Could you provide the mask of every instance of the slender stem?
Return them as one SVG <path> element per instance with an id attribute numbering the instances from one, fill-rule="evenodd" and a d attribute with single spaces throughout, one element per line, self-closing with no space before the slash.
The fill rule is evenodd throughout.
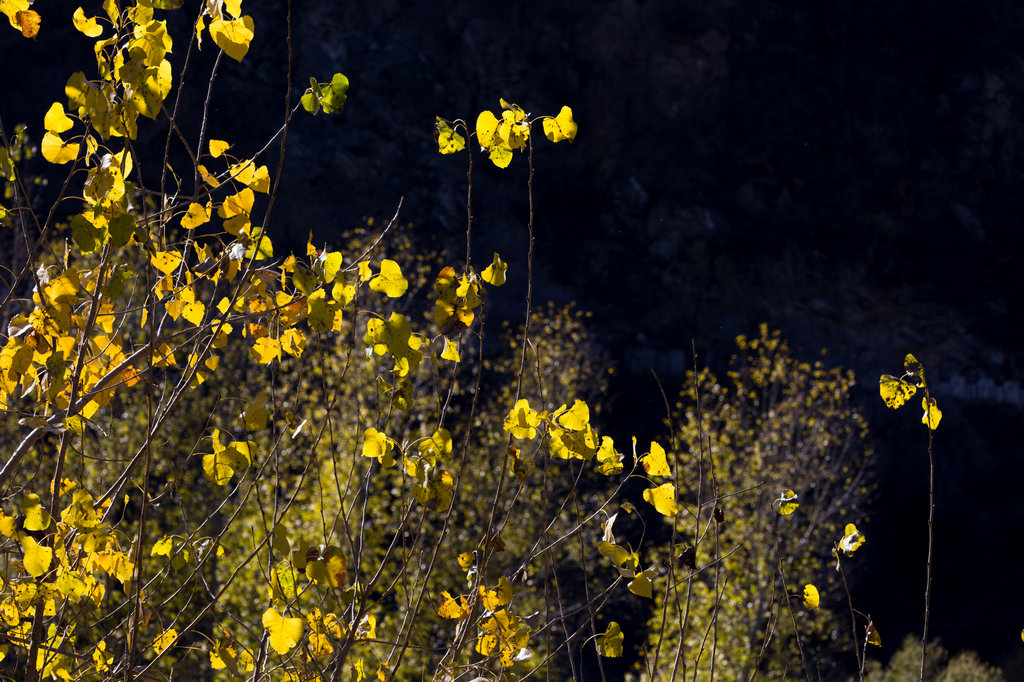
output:
<path id="1" fill-rule="evenodd" d="M 933 450 L 933 438 L 930 420 L 931 398 L 926 384 L 925 386 L 926 416 L 926 427 L 928 434 L 929 484 L 928 544 L 926 567 L 926 581 L 925 600 L 920 673 L 920 681 L 924 682 L 927 657 L 929 620 L 930 620 L 930 606 L 932 579 L 932 566 L 934 535 L 934 520 L 935 504 L 934 495 L 935 473 Z"/>

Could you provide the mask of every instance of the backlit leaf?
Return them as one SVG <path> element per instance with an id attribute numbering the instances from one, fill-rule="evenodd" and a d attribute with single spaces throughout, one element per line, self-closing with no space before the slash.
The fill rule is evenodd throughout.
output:
<path id="1" fill-rule="evenodd" d="M 852 556 L 855 551 L 865 542 L 866 538 L 856 527 L 854 523 L 850 523 L 845 526 L 844 535 L 839 542 L 839 549 L 847 556 Z"/>
<path id="2" fill-rule="evenodd" d="M 537 413 L 531 409 L 527 399 L 523 398 L 518 400 L 504 421 L 504 430 L 509 433 L 515 438 L 526 439 L 533 439 L 537 433 L 537 427 L 540 423 L 540 419 Z"/>
<path id="3" fill-rule="evenodd" d="M 54 133 L 60 133 L 65 132 L 73 127 L 73 121 L 66 114 L 63 106 L 58 102 L 54 102 L 44 116 L 44 127 L 46 131 Z"/>
<path id="4" fill-rule="evenodd" d="M 42 546 L 30 535 L 25 535 L 21 541 L 24 554 L 23 563 L 26 571 L 32 576 L 37 578 L 43 575 L 49 570 L 53 557 L 53 548 Z"/>
<path id="5" fill-rule="evenodd" d="M 193 202 L 189 206 L 185 216 L 181 219 L 181 226 L 186 229 L 193 229 L 208 222 L 211 217 L 211 207 L 209 204 L 205 205 Z"/>
<path id="6" fill-rule="evenodd" d="M 487 266 L 481 274 L 481 279 L 486 282 L 494 286 L 500 286 L 505 283 L 506 279 L 505 275 L 507 268 L 507 264 L 503 261 L 495 251 L 491 265 Z"/>
<path id="7" fill-rule="evenodd" d="M 650 599 L 653 595 L 653 585 L 651 579 L 654 575 L 654 571 L 645 571 L 638 574 L 628 585 L 629 591 L 638 596 Z"/>
<path id="8" fill-rule="evenodd" d="M 437 612 L 440 617 L 453 620 L 461 620 L 469 615 L 470 610 L 465 596 L 461 596 L 457 599 L 453 598 L 447 591 L 443 591 L 439 600 Z"/>
<path id="9" fill-rule="evenodd" d="M 465 138 L 453 130 L 446 120 L 436 117 L 434 134 L 441 154 L 452 154 L 465 149 Z"/>
<path id="10" fill-rule="evenodd" d="M 598 471 L 605 475 L 613 475 L 619 473 L 623 470 L 623 455 L 615 450 L 614 443 L 611 437 L 605 435 L 597 452 Z"/>
<path id="11" fill-rule="evenodd" d="M 542 123 L 545 136 L 551 141 L 556 143 L 563 140 L 568 140 L 572 142 L 576 135 L 577 131 L 577 125 L 574 121 L 572 115 L 572 110 L 567 106 L 563 106 L 557 116 L 553 118 L 545 118 Z"/>
<path id="12" fill-rule="evenodd" d="M 230 148 L 230 143 L 222 140 L 211 139 L 209 142 L 209 150 L 210 154 L 214 159 L 219 157 Z"/>
<path id="13" fill-rule="evenodd" d="M 33 39 L 37 36 L 40 29 L 41 22 L 41 18 L 39 14 L 32 10 L 25 10 L 16 12 L 14 18 L 15 22 L 20 29 L 24 37 Z"/>
<path id="14" fill-rule="evenodd" d="M 803 589 L 802 596 L 805 604 L 811 608 L 816 610 L 819 606 L 820 600 L 818 589 L 812 584 L 806 584 Z"/>
<path id="15" fill-rule="evenodd" d="M 922 407 L 924 411 L 922 418 L 922 423 L 929 427 L 933 432 L 937 427 L 942 417 L 942 411 L 937 407 L 935 399 L 929 399 L 926 397 L 922 399 Z"/>
<path id="16" fill-rule="evenodd" d="M 178 634 L 176 630 L 172 628 L 161 632 L 154 641 L 154 648 L 157 654 L 161 654 L 175 642 L 178 636 Z"/>
<path id="17" fill-rule="evenodd" d="M 798 496 L 793 490 L 786 490 L 779 499 L 780 504 L 779 509 L 779 513 L 782 515 L 787 515 L 791 514 L 799 507 Z"/>
<path id="18" fill-rule="evenodd" d="M 675 497 L 675 488 L 673 483 L 667 483 L 660 486 L 648 489 L 643 492 L 644 499 L 653 506 L 661 514 L 669 517 L 673 517 L 678 513 L 679 507 Z"/>
<path id="19" fill-rule="evenodd" d="M 254 36 L 254 23 L 251 17 L 247 15 L 237 19 L 229 20 L 218 18 L 211 21 L 209 27 L 209 31 L 214 43 L 230 57 L 235 60 L 241 62 L 249 50 L 250 43 Z"/>
<path id="20" fill-rule="evenodd" d="M 102 28 L 95 18 L 86 18 L 83 8 L 79 7 L 75 11 L 73 15 L 73 24 L 76 29 L 88 37 L 94 38 L 99 36 L 102 32 Z"/>
<path id="21" fill-rule="evenodd" d="M 667 460 L 666 451 L 657 443 L 652 441 L 649 453 L 640 458 L 640 462 L 647 474 L 651 476 L 670 476 L 671 472 Z"/>
<path id="22" fill-rule="evenodd" d="M 597 646 L 599 654 L 604 657 L 621 657 L 623 652 L 623 644 L 624 636 L 618 623 L 613 621 L 608 626 L 605 632 L 598 637 L 597 642 Z"/>
<path id="23" fill-rule="evenodd" d="M 269 642 L 274 651 L 282 655 L 292 650 L 298 643 L 302 637 L 304 626 L 303 618 L 285 618 L 275 608 L 268 608 L 262 615 L 262 624 L 269 634 Z"/>
<path id="24" fill-rule="evenodd" d="M 407 290 L 409 285 L 408 281 L 403 275 L 400 267 L 397 262 L 385 258 L 381 263 L 380 272 L 370 280 L 369 286 L 372 290 L 380 292 L 391 298 L 397 298 L 403 295 Z"/>
<path id="25" fill-rule="evenodd" d="M 883 374 L 880 378 L 879 383 L 879 388 L 880 394 L 887 407 L 893 409 L 897 409 L 907 402 L 916 392 L 916 386 L 906 381 L 906 380 Z"/>
<path id="26" fill-rule="evenodd" d="M 40 145 L 41 150 L 44 158 L 51 163 L 59 165 L 71 162 L 77 157 L 79 150 L 79 144 L 75 143 L 66 143 L 57 134 L 47 131 L 44 135 Z"/>

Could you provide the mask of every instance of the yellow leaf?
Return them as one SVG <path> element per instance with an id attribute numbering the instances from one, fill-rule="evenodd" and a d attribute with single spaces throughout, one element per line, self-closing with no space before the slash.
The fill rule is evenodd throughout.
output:
<path id="1" fill-rule="evenodd" d="M 649 476 L 670 476 L 671 472 L 664 449 L 657 443 L 652 440 L 651 445 L 650 452 L 640 458 L 640 462 Z"/>
<path id="2" fill-rule="evenodd" d="M 369 286 L 372 290 L 384 293 L 387 297 L 396 298 L 401 296 L 407 291 L 409 283 L 404 277 L 398 264 L 394 260 L 384 259 L 381 263 L 379 274 L 370 280 Z"/>
<path id="3" fill-rule="evenodd" d="M 808 584 L 804 586 L 802 596 L 805 604 L 813 609 L 818 609 L 820 601 L 819 593 L 816 587 L 812 584 Z"/>
<path id="4" fill-rule="evenodd" d="M 186 229 L 193 229 L 208 222 L 211 217 L 211 209 L 210 204 L 204 205 L 193 202 L 189 206 L 185 216 L 181 219 L 181 226 Z"/>
<path id="5" fill-rule="evenodd" d="M 613 621 L 608 626 L 605 632 L 598 637 L 597 644 L 599 654 L 604 657 L 621 657 L 623 652 L 623 642 L 624 636 L 618 623 Z"/>
<path id="6" fill-rule="evenodd" d="M 320 586 L 336 588 L 345 586 L 347 577 L 346 558 L 339 548 L 330 545 L 324 550 L 319 558 L 307 562 L 305 569 L 306 576 L 312 581 Z"/>
<path id="7" fill-rule="evenodd" d="M 506 282 L 505 274 L 507 269 L 507 264 L 503 262 L 496 252 L 493 255 L 493 259 L 491 264 L 485 268 L 481 275 L 482 280 L 494 286 L 500 286 Z"/>
<path id="8" fill-rule="evenodd" d="M 882 375 L 880 376 L 879 387 L 880 394 L 887 407 L 893 409 L 897 409 L 907 402 L 916 392 L 916 386 L 903 379 L 899 379 L 890 375 Z"/>
<path id="9" fill-rule="evenodd" d="M 21 541 L 24 554 L 23 563 L 26 571 L 32 576 L 37 578 L 42 576 L 49 570 L 53 556 L 53 550 L 52 548 L 39 545 L 33 537 L 29 535 L 25 535 Z"/>
<path id="10" fill-rule="evenodd" d="M 268 168 L 265 165 L 257 167 L 252 159 L 233 165 L 229 168 L 229 172 L 234 179 L 243 184 L 258 192 L 269 193 L 270 184 Z"/>
<path id="11" fill-rule="evenodd" d="M 675 498 L 675 491 L 674 484 L 667 483 L 660 486 L 648 489 L 643 492 L 643 496 L 646 501 L 655 507 L 658 512 L 664 516 L 673 517 L 677 514 L 679 509 L 678 504 Z"/>
<path id="12" fill-rule="evenodd" d="M 302 618 L 284 618 L 275 608 L 268 608 L 263 614 L 261 622 L 270 635 L 269 640 L 271 646 L 277 653 L 282 655 L 287 653 L 297 645 L 303 634 L 304 624 Z"/>
<path id="13" fill-rule="evenodd" d="M 527 399 L 519 399 L 504 421 L 504 430 L 509 433 L 515 438 L 526 439 L 533 439 L 537 433 L 537 427 L 540 423 L 540 419 L 537 413 L 531 409 Z"/>
<path id="14" fill-rule="evenodd" d="M 650 599 L 653 595 L 653 586 L 651 581 L 651 577 L 654 571 L 645 571 L 637 574 L 633 581 L 628 584 L 628 588 L 633 594 Z"/>
<path id="15" fill-rule="evenodd" d="M 589 408 L 586 403 L 580 400 L 575 400 L 573 406 L 569 409 L 565 404 L 555 411 L 553 417 L 554 421 L 561 427 L 571 431 L 579 431 L 585 429 L 589 423 Z"/>
<path id="16" fill-rule="evenodd" d="M 42 531 L 48 528 L 50 524 L 50 515 L 42 508 L 39 496 L 36 494 L 26 494 L 21 503 L 21 513 L 24 517 L 23 526 L 27 531 Z"/>
<path id="17" fill-rule="evenodd" d="M 154 641 L 153 645 L 157 654 L 161 654 L 171 646 L 173 645 L 179 635 L 174 628 L 165 630 L 158 635 Z"/>
<path id="18" fill-rule="evenodd" d="M 489 149 L 492 147 L 499 122 L 492 112 L 488 111 L 482 111 L 477 118 L 476 129 L 477 138 L 482 149 Z"/>
<path id="19" fill-rule="evenodd" d="M 73 15 L 73 24 L 76 29 L 88 37 L 93 38 L 98 37 L 102 32 L 102 28 L 95 18 L 86 18 L 83 8 L 79 7 L 75 11 Z"/>
<path id="20" fill-rule="evenodd" d="M 444 349 L 441 355 L 442 358 L 456 363 L 460 362 L 460 356 L 457 342 L 454 341 L 446 337 L 444 340 Z"/>
<path id="21" fill-rule="evenodd" d="M 460 596 L 457 600 L 450 595 L 447 591 L 443 591 L 439 600 L 439 604 L 437 608 L 437 612 L 439 616 L 446 619 L 459 620 L 465 618 L 471 613 L 465 596 Z"/>
<path id="22" fill-rule="evenodd" d="M 60 133 L 65 132 L 73 127 L 73 122 L 65 113 L 63 105 L 55 101 L 44 116 L 44 127 L 46 131 L 54 133 Z"/>
<path id="23" fill-rule="evenodd" d="M 491 161 L 499 168 L 505 168 L 510 164 L 512 157 L 512 149 L 506 145 L 500 143 L 491 147 L 488 156 Z"/>
<path id="24" fill-rule="evenodd" d="M 261 337 L 256 340 L 251 350 L 252 357 L 259 363 L 265 365 L 269 365 L 275 360 L 281 360 L 281 348 L 279 340 L 268 337 Z"/>
<path id="25" fill-rule="evenodd" d="M 779 511 L 780 515 L 788 515 L 794 512 L 799 507 L 798 496 L 793 490 L 786 490 L 779 499 L 780 504 Z"/>
<path id="26" fill-rule="evenodd" d="M 194 301 L 186 304 L 182 307 L 181 315 L 184 319 L 197 326 L 201 324 L 205 314 L 205 305 L 199 301 Z"/>
<path id="27" fill-rule="evenodd" d="M 297 358 L 303 354 L 306 342 L 306 337 L 302 332 L 296 329 L 287 329 L 282 334 L 280 338 L 281 348 L 290 355 Z"/>
<path id="28" fill-rule="evenodd" d="M 465 138 L 453 130 L 446 120 L 437 117 L 435 123 L 435 129 L 434 134 L 441 154 L 452 154 L 465 149 Z"/>
<path id="29" fill-rule="evenodd" d="M 844 535 L 839 544 L 839 549 L 847 556 L 852 556 L 855 551 L 865 542 L 866 538 L 856 527 L 854 523 L 850 523 L 845 526 Z"/>
<path id="30" fill-rule="evenodd" d="M 460 567 L 464 571 L 468 571 L 473 565 L 475 561 L 475 552 L 465 552 L 459 554 L 457 557 L 457 561 Z"/>
<path id="31" fill-rule="evenodd" d="M 80 148 L 79 144 L 65 143 L 57 134 L 47 131 L 44 135 L 41 144 L 41 149 L 44 159 L 51 163 L 59 165 L 71 162 L 77 157 Z"/>
<path id="32" fill-rule="evenodd" d="M 151 552 L 151 556 L 165 556 L 170 557 L 173 549 L 173 538 L 166 535 L 153 545 Z"/>
<path id="33" fill-rule="evenodd" d="M 929 427 L 932 431 L 936 430 L 942 417 L 942 413 L 937 406 L 934 399 L 929 400 L 927 397 L 922 399 L 922 407 L 924 411 L 922 418 L 922 423 Z"/>
<path id="34" fill-rule="evenodd" d="M 236 19 L 228 21 L 221 18 L 215 19 L 210 22 L 209 29 L 210 34 L 215 43 L 230 57 L 240 62 L 247 54 L 251 41 L 254 36 L 254 23 L 251 17 L 247 15 Z"/>
<path id="35" fill-rule="evenodd" d="M 230 148 L 230 143 L 222 140 L 211 139 L 209 142 L 209 150 L 211 157 L 218 158 L 226 151 Z"/>
<path id="36" fill-rule="evenodd" d="M 169 275 L 178 268 L 182 260 L 181 254 L 173 251 L 159 251 L 151 256 L 151 263 L 155 268 L 166 275 Z"/>
<path id="37" fill-rule="evenodd" d="M 365 457 L 377 459 L 384 468 L 389 468 L 395 465 L 395 459 L 391 453 L 395 445 L 395 442 L 371 426 L 366 430 L 362 454 Z"/>
<path id="38" fill-rule="evenodd" d="M 623 457 L 621 453 L 616 452 L 612 438 L 605 435 L 597 452 L 598 471 L 605 475 L 613 475 L 619 473 L 623 470 L 623 466 L 622 461 Z"/>
<path id="39" fill-rule="evenodd" d="M 572 142 L 576 135 L 577 131 L 577 124 L 573 121 L 572 110 L 567 106 L 563 106 L 557 116 L 553 118 L 545 118 L 542 124 L 546 137 L 551 141 L 556 143 L 563 140 L 568 140 Z"/>

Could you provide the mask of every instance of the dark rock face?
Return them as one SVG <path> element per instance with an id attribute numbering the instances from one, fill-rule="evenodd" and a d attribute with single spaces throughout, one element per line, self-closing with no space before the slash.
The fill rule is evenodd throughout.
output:
<path id="1" fill-rule="evenodd" d="M 470 120 L 503 97 L 534 113 L 556 113 L 563 103 L 572 106 L 581 132 L 572 147 L 538 141 L 536 152 L 538 298 L 575 299 L 595 313 L 608 347 L 625 365 L 677 375 L 690 364 L 690 338 L 695 338 L 703 362 L 722 363 L 732 351 L 731 338 L 767 321 L 809 352 L 823 346 L 862 377 L 868 404 L 877 404 L 873 377 L 899 368 L 904 352 L 916 352 L 936 380 L 955 375 L 962 384 L 1021 382 L 1022 338 L 1015 314 L 1022 304 L 1021 231 L 1024 5 L 1008 0 L 893 3 L 881 0 L 836 3 L 661 0 L 598 2 L 441 3 L 356 0 L 344 3 L 293 3 L 294 103 L 311 75 L 323 80 L 340 70 L 353 82 L 346 110 L 340 118 L 298 116 L 289 132 L 282 197 L 269 226 L 278 238 L 302 244 L 310 230 L 322 242 L 355 225 L 360 216 L 389 216 L 404 195 L 403 215 L 426 245 L 461 243 L 465 228 L 465 159 L 438 156 L 431 135 L 434 115 Z M 922 554 L 898 541 L 908 533 L 923 538 L 926 472 L 918 430 L 890 438 L 896 418 L 879 410 L 875 420 L 884 479 L 872 533 L 876 619 L 891 642 L 920 625 L 916 603 L 887 600 L 887 591 L 915 596 L 924 579 Z M 285 2 L 250 3 L 258 31 L 252 54 L 242 65 L 224 60 L 215 86 L 210 131 L 256 148 L 277 129 L 285 108 Z M 3 103 L 4 126 L 26 119 L 39 137 L 42 115 L 68 76 L 53 64 L 81 43 L 81 63 L 89 63 L 89 46 L 70 29 L 70 17 L 54 18 L 34 45 L 5 36 L 0 44 L 0 70 L 20 95 Z M 487 261 L 495 249 L 510 262 L 510 296 L 520 296 L 526 247 L 526 158 L 499 172 L 478 154 L 474 166 L 475 255 Z M 935 610 L 935 630 L 951 648 L 969 646 L 996 660 L 1002 653 L 992 634 L 953 627 L 962 610 L 987 608 L 981 599 L 967 605 L 953 549 L 939 553 L 935 589 L 951 608 Z M 981 500 L 950 483 L 940 502 L 939 547 L 962 536 L 941 529 L 975 507 L 994 521 L 993 535 L 1022 521 L 1013 496 Z M 1010 448 L 990 410 L 964 408 L 974 421 L 970 437 L 956 430 L 951 409 L 939 433 L 938 456 Z M 198 110 L 206 90 L 197 71 L 183 105 Z M 1019 481 L 1021 466 L 989 463 L 986 470 Z M 891 525 L 892 514 L 905 507 L 906 532 Z M 912 443 L 913 465 L 903 465 L 902 438 Z M 1000 410 L 1000 420 L 1021 418 L 1018 405 Z M 653 385 L 627 381 L 636 391 L 654 393 Z M 197 57 L 200 65 L 212 62 L 212 46 Z M 189 20 L 180 11 L 167 16 L 182 26 Z"/>

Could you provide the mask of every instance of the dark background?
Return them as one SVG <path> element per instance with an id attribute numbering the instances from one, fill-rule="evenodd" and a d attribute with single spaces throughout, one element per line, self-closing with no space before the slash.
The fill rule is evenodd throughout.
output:
<path id="1" fill-rule="evenodd" d="M 573 146 L 536 143 L 537 299 L 577 302 L 594 313 L 599 335 L 621 367 L 605 418 L 630 434 L 660 429 L 660 398 L 649 367 L 672 389 L 691 362 L 691 338 L 703 362 L 720 368 L 732 353 L 735 334 L 753 334 L 761 321 L 781 330 L 807 358 L 826 346 L 833 361 L 856 370 L 873 435 L 881 483 L 859 559 L 854 601 L 878 623 L 888 653 L 922 623 L 927 505 L 926 436 L 916 414 L 886 412 L 877 396 L 876 377 L 900 370 L 904 353 L 913 352 L 924 362 L 945 417 L 936 435 L 937 501 L 933 631 L 950 649 L 973 648 L 998 665 L 1020 656 L 1022 480 L 1021 228 L 1024 5 L 1018 1 L 811 1 L 421 2 L 293 2 L 294 103 L 312 74 L 324 82 L 339 70 L 353 83 L 341 117 L 299 116 L 289 132 L 281 198 L 269 223 L 278 240 L 300 248 L 309 232 L 327 242 L 369 217 L 389 218 L 403 196 L 402 216 L 422 245 L 461 249 L 465 228 L 465 156 L 440 157 L 431 135 L 434 116 L 471 119 L 503 97 L 538 115 L 571 105 L 580 128 Z M 257 24 L 253 49 L 242 65 L 224 58 L 213 91 L 209 135 L 239 142 L 238 156 L 252 154 L 278 128 L 284 112 L 286 3 L 276 0 L 245 4 Z M 48 103 L 62 99 L 67 62 L 91 64 L 91 46 L 64 13 L 42 5 L 43 31 L 34 43 L 7 29 L 0 33 L 3 125 L 25 121 L 38 142 Z M 485 263 L 496 249 L 510 262 L 507 315 L 515 316 L 525 287 L 526 158 L 518 157 L 502 172 L 477 155 L 474 175 L 474 258 Z M 210 40 L 194 61 L 182 110 L 198 113 L 215 49 Z M 176 34 L 195 16 L 192 4 L 166 16 Z M 162 145 L 166 129 L 151 125 L 139 144 Z M 181 127 L 195 139 L 199 119 L 185 115 Z M 178 37 L 174 59 L 182 59 L 186 44 Z"/>

